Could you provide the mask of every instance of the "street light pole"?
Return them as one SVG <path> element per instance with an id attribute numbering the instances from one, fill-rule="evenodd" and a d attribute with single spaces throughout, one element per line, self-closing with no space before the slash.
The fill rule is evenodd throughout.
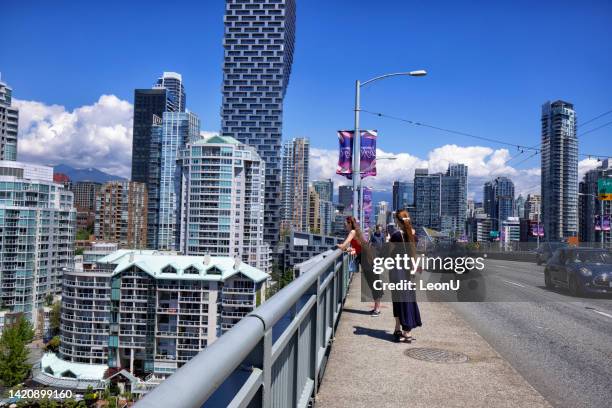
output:
<path id="1" fill-rule="evenodd" d="M 360 140 L 359 119 L 360 107 L 360 89 L 361 85 L 359 80 L 357 79 L 355 89 L 355 98 L 354 121 L 354 129 L 352 153 L 353 201 L 353 217 L 359 222 L 363 229 L 363 220 L 361 217 L 361 199 L 362 193 L 361 189 L 360 156 L 361 155 L 360 148 L 361 145 Z"/>
<path id="2" fill-rule="evenodd" d="M 358 79 L 355 84 L 355 97 L 354 120 L 354 130 L 352 152 L 352 166 L 353 188 L 353 215 L 358 221 L 363 229 L 365 223 L 363 205 L 363 195 L 361 179 L 360 164 L 361 147 L 359 123 L 360 103 L 360 88 L 372 82 L 394 76 L 424 76 L 428 73 L 424 70 L 416 70 L 416 71 L 392 73 L 379 76 L 368 80 L 362 83 Z"/>
<path id="3" fill-rule="evenodd" d="M 604 201 L 602 200 L 598 200 L 600 204 L 600 237 L 601 247 L 603 250 L 604 246 L 604 231 L 603 227 L 604 209 Z"/>

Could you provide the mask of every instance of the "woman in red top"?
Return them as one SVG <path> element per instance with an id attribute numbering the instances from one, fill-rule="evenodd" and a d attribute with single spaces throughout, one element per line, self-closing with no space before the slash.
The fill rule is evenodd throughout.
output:
<path id="1" fill-rule="evenodd" d="M 356 256 L 355 262 L 362 265 L 363 268 L 366 264 L 361 262 L 361 256 L 363 249 L 367 244 L 359 227 L 356 220 L 352 215 L 345 218 L 345 227 L 348 233 L 348 234 L 345 240 L 342 244 L 338 244 L 338 248 L 344 251 L 348 251 L 350 247 Z M 366 267 L 364 273 L 371 290 L 374 301 L 374 308 L 370 312 L 371 316 L 378 317 L 380 314 L 380 300 L 382 297 L 382 292 L 374 289 L 372 284 L 373 280 L 371 267 Z"/>

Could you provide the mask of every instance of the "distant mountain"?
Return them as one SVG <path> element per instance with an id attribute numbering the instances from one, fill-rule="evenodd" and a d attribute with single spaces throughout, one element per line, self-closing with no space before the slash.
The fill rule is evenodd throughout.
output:
<path id="1" fill-rule="evenodd" d="M 85 181 L 90 181 L 103 183 L 110 181 L 123 181 L 127 179 L 119 176 L 109 174 L 94 168 L 90 168 L 78 169 L 64 164 L 60 164 L 54 167 L 54 173 L 62 173 L 68 176 L 72 182 Z"/>

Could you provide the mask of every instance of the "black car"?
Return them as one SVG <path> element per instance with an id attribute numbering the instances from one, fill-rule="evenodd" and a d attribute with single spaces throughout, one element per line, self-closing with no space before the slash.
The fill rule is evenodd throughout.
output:
<path id="1" fill-rule="evenodd" d="M 553 254 L 557 249 L 566 247 L 568 244 L 561 242 L 542 242 L 536 251 L 536 261 L 538 265 L 545 263 L 551 258 Z"/>
<path id="2" fill-rule="evenodd" d="M 544 278 L 546 287 L 551 288 L 558 286 L 567 288 L 572 296 L 578 296 L 587 293 L 612 293 L 612 251 L 603 249 L 585 248 L 571 248 L 570 247 L 557 249 L 547 264 L 544 272 L 545 276 Z"/>

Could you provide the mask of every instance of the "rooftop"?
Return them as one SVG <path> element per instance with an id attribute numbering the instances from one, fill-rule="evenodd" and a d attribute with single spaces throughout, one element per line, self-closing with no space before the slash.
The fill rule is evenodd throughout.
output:
<path id="1" fill-rule="evenodd" d="M 232 144 L 237 145 L 242 144 L 238 140 L 232 137 L 228 136 L 213 135 L 200 139 L 193 143 L 193 145 L 212 144 Z"/>
<path id="2" fill-rule="evenodd" d="M 152 250 L 139 250 L 121 249 L 102 258 L 96 262 L 116 265 L 112 274 L 117 274 L 134 265 L 157 279 L 190 280 L 223 281 L 239 273 L 258 283 L 264 281 L 268 278 L 268 274 L 243 262 L 230 257 L 208 256 L 191 256 L 179 255 L 174 252 L 164 252 Z"/>

